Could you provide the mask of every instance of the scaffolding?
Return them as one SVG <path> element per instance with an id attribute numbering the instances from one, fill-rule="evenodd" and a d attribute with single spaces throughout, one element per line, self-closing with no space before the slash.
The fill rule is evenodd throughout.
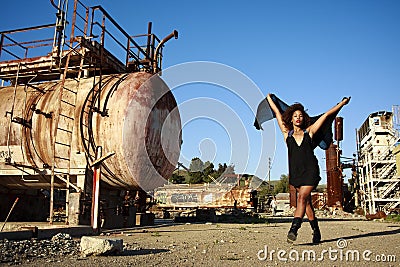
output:
<path id="1" fill-rule="evenodd" d="M 370 114 L 357 132 L 359 184 L 360 188 L 360 194 L 361 206 L 366 214 L 374 214 L 380 211 L 390 213 L 400 208 L 400 177 L 396 169 L 396 161 L 393 152 L 394 148 L 398 145 L 399 139 L 399 131 L 395 128 L 394 113 L 386 111 L 381 111 Z"/>

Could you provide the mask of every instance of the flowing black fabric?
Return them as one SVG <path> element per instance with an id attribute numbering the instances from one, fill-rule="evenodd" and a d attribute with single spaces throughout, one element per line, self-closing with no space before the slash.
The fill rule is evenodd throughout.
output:
<path id="1" fill-rule="evenodd" d="M 276 117 L 269 104 L 267 99 L 265 97 L 264 101 L 263 99 L 259 105 L 258 105 L 256 117 L 254 124 L 255 128 L 258 130 L 264 130 L 261 126 L 261 124 Z M 277 97 L 275 95 L 271 95 L 271 98 L 278 108 L 281 114 L 286 110 L 289 106 Z"/>
<path id="2" fill-rule="evenodd" d="M 313 146 L 314 150 L 318 145 L 322 150 L 327 150 L 333 141 L 333 133 L 332 124 L 335 118 L 339 111 L 338 111 L 327 118 L 321 127 L 313 136 Z M 255 120 L 254 125 L 257 130 L 263 130 L 261 124 L 276 117 L 274 113 L 269 104 L 267 99 L 262 100 L 257 109 L 257 112 Z M 284 102 L 274 95 L 272 93 L 271 98 L 272 100 L 278 108 L 281 114 L 290 106 Z M 312 125 L 322 114 L 316 116 L 310 117 L 311 123 Z"/>

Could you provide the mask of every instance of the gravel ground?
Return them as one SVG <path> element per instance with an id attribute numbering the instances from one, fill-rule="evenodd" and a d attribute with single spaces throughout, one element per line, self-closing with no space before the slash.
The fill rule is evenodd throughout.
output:
<path id="1" fill-rule="evenodd" d="M 290 225 L 289 221 L 276 220 L 269 223 L 248 224 L 244 223 L 202 223 L 170 224 L 142 229 L 133 229 L 107 234 L 111 238 L 123 239 L 124 245 L 124 252 L 117 256 L 98 256 L 82 257 L 79 253 L 79 240 L 70 240 L 66 237 L 60 237 L 53 241 L 49 240 L 35 241 L 37 246 L 53 246 L 53 251 L 47 254 L 42 251 L 41 257 L 28 257 L 29 262 L 21 258 L 15 262 L 4 262 L 5 248 L 1 247 L 2 266 L 18 264 L 20 266 L 191 266 L 328 266 L 400 266 L 400 224 L 375 221 L 355 221 L 333 220 L 320 221 L 320 226 L 323 238 L 322 243 L 317 245 L 311 244 L 311 230 L 308 222 L 304 222 L 296 241 L 293 245 L 286 242 L 286 234 Z M 26 251 L 14 248 L 15 252 L 23 255 Z M 316 259 L 308 258 L 315 252 Z M 34 247 L 32 242 L 30 250 Z"/>

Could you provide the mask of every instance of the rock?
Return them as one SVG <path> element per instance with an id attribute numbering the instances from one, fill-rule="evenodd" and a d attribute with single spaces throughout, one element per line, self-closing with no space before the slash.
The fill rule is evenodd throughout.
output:
<path id="1" fill-rule="evenodd" d="M 108 239 L 96 237 L 82 236 L 80 245 L 81 253 L 85 256 L 93 255 L 97 256 L 102 255 L 113 255 L 121 253 L 123 250 L 123 240 L 121 239 Z"/>
<path id="2" fill-rule="evenodd" d="M 62 240 L 72 240 L 71 236 L 69 234 L 65 233 L 59 233 L 55 235 L 54 235 L 51 240 L 52 241 L 54 242 Z"/>

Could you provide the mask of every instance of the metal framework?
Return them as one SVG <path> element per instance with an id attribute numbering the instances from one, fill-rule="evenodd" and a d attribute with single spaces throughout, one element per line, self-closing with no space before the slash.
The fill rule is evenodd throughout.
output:
<path id="1" fill-rule="evenodd" d="M 394 147 L 399 143 L 399 132 L 394 128 L 393 113 L 386 111 L 381 111 L 370 114 L 369 116 L 357 132 L 358 136 L 358 164 L 361 206 L 366 214 L 374 214 L 379 211 L 383 211 L 388 213 L 400 207 L 400 178 L 396 173 L 396 161 L 393 152 Z"/>
<path id="2" fill-rule="evenodd" d="M 79 0 L 71 1 L 73 5 L 73 11 L 71 15 L 68 14 L 68 0 L 59 0 L 59 4 L 55 5 L 53 0 L 49 0 L 56 9 L 56 23 L 47 24 L 0 32 L 0 80 L 16 83 L 24 83 L 38 81 L 58 80 L 63 78 L 62 74 L 67 70 L 67 78 L 76 78 L 83 69 L 86 77 L 127 72 L 142 71 L 153 73 L 159 72 L 162 67 L 162 50 L 165 42 L 174 37 L 179 37 L 176 30 L 161 40 L 152 32 L 152 23 L 148 23 L 148 33 L 134 36 L 130 35 L 100 6 L 88 7 Z M 26 39 L 22 40 L 18 34 L 25 33 L 28 38 L 50 34 L 54 31 L 54 36 L 49 38 L 41 38 L 37 40 Z M 18 80 L 15 79 L 18 73 Z"/>

